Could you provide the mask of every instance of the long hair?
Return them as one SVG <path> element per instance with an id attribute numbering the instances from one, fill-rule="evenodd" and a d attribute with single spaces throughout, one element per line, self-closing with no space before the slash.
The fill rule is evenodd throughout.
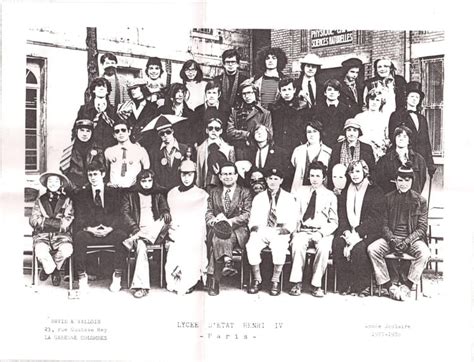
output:
<path id="1" fill-rule="evenodd" d="M 282 70 L 286 67 L 288 60 L 286 53 L 282 49 L 278 47 L 265 47 L 257 53 L 255 61 L 258 70 L 260 75 L 264 75 L 266 68 L 265 61 L 268 55 L 274 55 L 277 59 L 277 69 L 281 76 Z"/>
<path id="2" fill-rule="evenodd" d="M 196 70 L 196 76 L 194 80 L 197 82 L 201 82 L 203 78 L 203 72 L 199 64 L 194 59 L 190 59 L 185 62 L 182 67 L 180 71 L 180 76 L 184 83 L 185 83 L 189 80 L 185 73 L 185 71 L 194 65 L 194 67 Z"/>
<path id="3" fill-rule="evenodd" d="M 176 95 L 179 90 L 182 90 L 184 94 L 184 99 L 186 99 L 186 96 L 188 92 L 186 87 L 184 84 L 180 83 L 173 83 L 169 86 L 168 91 L 166 97 L 166 102 L 171 105 L 175 104 L 174 103 L 174 99 Z"/>

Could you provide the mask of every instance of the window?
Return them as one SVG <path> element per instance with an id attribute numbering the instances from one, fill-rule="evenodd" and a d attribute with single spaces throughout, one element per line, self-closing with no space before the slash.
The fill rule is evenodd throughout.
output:
<path id="1" fill-rule="evenodd" d="M 25 123 L 25 170 L 29 173 L 39 173 L 44 171 L 45 167 L 45 149 L 43 100 L 44 94 L 44 61 L 40 59 L 27 58 L 26 79 Z"/>
<path id="2" fill-rule="evenodd" d="M 438 156 L 443 156 L 443 99 L 444 95 L 443 91 L 444 77 L 444 62 L 443 58 L 438 57 L 436 58 L 430 58 L 422 59 L 422 88 L 425 92 L 424 107 L 426 119 L 427 117 L 429 132 L 433 150 L 433 155 Z"/>

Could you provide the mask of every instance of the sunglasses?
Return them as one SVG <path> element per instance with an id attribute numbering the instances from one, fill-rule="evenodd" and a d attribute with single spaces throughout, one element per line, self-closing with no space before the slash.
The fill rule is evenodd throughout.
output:
<path id="1" fill-rule="evenodd" d="M 159 136 L 170 135 L 171 135 L 173 131 L 170 129 L 162 131 L 161 130 L 158 134 Z"/>
<path id="2" fill-rule="evenodd" d="M 117 134 L 121 132 L 125 133 L 129 130 L 126 128 L 121 128 L 117 129 L 114 129 L 114 133 Z"/>
<path id="3" fill-rule="evenodd" d="M 209 126 L 206 128 L 210 131 L 214 131 L 212 130 L 218 131 L 222 130 L 222 127 L 218 126 Z"/>

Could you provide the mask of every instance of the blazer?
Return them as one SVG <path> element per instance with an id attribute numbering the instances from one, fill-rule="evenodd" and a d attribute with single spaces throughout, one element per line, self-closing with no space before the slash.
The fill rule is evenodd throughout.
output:
<path id="1" fill-rule="evenodd" d="M 76 233 L 89 226 L 94 227 L 101 224 L 117 229 L 121 228 L 123 225 L 123 219 L 120 206 L 120 190 L 104 186 L 104 196 L 102 194 L 104 206 L 100 208 L 95 205 L 91 187 L 89 183 L 88 185 L 79 190 L 73 198 L 76 212 L 74 231 Z"/>
<path id="2" fill-rule="evenodd" d="M 366 245 L 368 245 L 382 236 L 383 215 L 384 209 L 384 195 L 382 190 L 375 184 L 369 185 L 363 199 L 359 225 L 355 229 Z M 347 215 L 346 205 L 347 201 L 347 192 L 348 186 L 343 191 L 339 200 L 338 207 L 339 227 L 336 233 L 340 237 L 345 230 L 350 230 L 351 228 Z"/>
<path id="3" fill-rule="evenodd" d="M 337 144 L 337 140 L 339 136 L 344 134 L 343 130 L 345 122 L 347 119 L 352 117 L 352 111 L 343 102 L 339 102 L 337 107 L 333 110 L 327 105 L 326 101 L 321 101 L 314 109 L 315 118 L 321 122 L 323 129 L 321 136 L 321 138 L 324 144 L 331 148 Z"/>
<path id="4" fill-rule="evenodd" d="M 276 209 L 277 224 L 281 224 L 285 228 L 291 233 L 296 230 L 298 219 L 298 206 L 294 195 L 280 188 Z M 254 226 L 261 227 L 266 227 L 267 225 L 270 208 L 270 200 L 268 192 L 267 191 L 257 194 L 253 199 L 249 222 L 249 229 L 251 230 Z"/>
<path id="5" fill-rule="evenodd" d="M 48 233 L 65 234 L 70 235 L 70 226 L 74 219 L 74 211 L 71 199 L 62 194 L 59 197 L 55 206 L 54 210 L 53 210 L 49 201 L 48 193 L 45 193 L 36 200 L 29 221 L 30 225 L 33 229 L 33 236 L 41 236 Z"/>
<path id="6" fill-rule="evenodd" d="M 407 201 L 409 206 L 408 217 L 408 235 L 405 241 L 409 244 L 417 240 L 421 240 L 427 243 L 428 213 L 427 200 L 414 190 L 408 190 Z M 389 242 L 393 236 L 393 232 L 396 228 L 396 211 L 394 206 L 397 199 L 400 195 L 398 191 L 393 191 L 385 195 L 385 204 L 383 224 L 383 236 L 386 241 Z"/>
<path id="7" fill-rule="evenodd" d="M 79 151 L 73 146 L 71 153 L 70 165 L 68 169 L 63 171 L 65 175 L 66 175 L 73 185 L 73 189 L 81 188 L 88 183 L 87 171 L 87 167 L 92 161 L 96 161 L 102 163 L 102 165 L 106 166 L 103 150 L 93 143 L 87 153 L 86 159 L 84 159 Z M 73 142 L 81 142 L 76 140 Z"/>
<path id="8" fill-rule="evenodd" d="M 363 93 L 365 87 L 356 81 L 356 86 L 357 100 L 356 100 L 352 91 L 350 87 L 345 83 L 344 79 L 340 79 L 341 87 L 340 92 L 339 101 L 344 104 L 348 107 L 353 118 L 357 114 L 362 112 L 362 108 L 364 104 Z"/>
<path id="9" fill-rule="evenodd" d="M 388 151 L 386 155 L 382 156 L 379 160 L 376 167 L 375 178 L 377 184 L 387 193 L 396 190 L 396 185 L 392 181 L 396 179 L 397 171 L 402 164 L 398 157 L 396 150 L 392 148 Z M 427 170 L 425 161 L 421 155 L 410 149 L 409 148 L 408 157 L 411 162 L 414 173 L 414 177 L 412 186 L 412 190 L 421 193 L 423 190 L 426 180 L 426 174 Z"/>
<path id="10" fill-rule="evenodd" d="M 121 213 L 123 214 L 124 228 L 129 234 L 133 234 L 137 233 L 140 229 L 140 198 L 138 192 L 128 192 L 123 196 L 121 204 Z M 160 219 L 163 214 L 170 212 L 168 204 L 166 198 L 161 193 L 151 194 L 152 200 L 152 208 L 153 216 L 154 220 Z"/>
<path id="11" fill-rule="evenodd" d="M 221 135 L 222 138 L 227 141 L 227 137 L 226 133 L 229 117 L 231 110 L 230 106 L 223 100 L 220 100 L 218 108 L 214 107 L 207 107 L 203 104 L 197 107 L 194 112 L 193 130 L 193 134 L 195 135 L 197 144 L 201 144 L 207 137 L 206 130 L 207 125 L 207 121 L 211 118 L 219 118 L 222 122 L 222 127 L 223 131 Z"/>
<path id="12" fill-rule="evenodd" d="M 226 213 L 223 202 L 223 187 L 221 186 L 211 189 L 208 200 L 208 204 L 207 211 L 205 216 L 206 222 L 209 226 L 209 221 L 214 217 L 221 213 L 225 214 L 237 238 L 237 240 L 241 248 L 243 248 L 247 242 L 249 237 L 249 232 L 248 225 L 252 204 L 252 197 L 250 191 L 242 186 L 237 185 L 233 195 L 229 209 Z"/>
<path id="13" fill-rule="evenodd" d="M 207 163 L 208 153 L 208 142 L 206 139 L 203 143 L 198 146 L 196 152 L 197 161 L 196 186 L 203 188 L 208 185 L 206 183 L 206 178 L 208 167 Z M 233 163 L 235 162 L 235 154 L 234 147 L 229 145 L 224 141 L 222 141 L 219 147 L 219 151 L 223 153 L 226 156 L 227 160 Z M 217 175 L 215 181 L 218 182 L 218 178 Z"/>
<path id="14" fill-rule="evenodd" d="M 303 98 L 300 97 L 300 93 L 302 89 L 302 84 L 304 77 L 305 76 L 301 76 L 294 81 L 295 93 L 295 97 L 297 97 L 301 99 L 304 99 L 306 104 L 312 108 L 316 106 L 316 104 L 320 103 L 320 102 L 324 101 L 324 95 L 322 91 L 322 87 L 323 88 L 319 79 L 319 74 L 316 74 L 315 80 L 316 84 L 316 88 L 315 101 L 314 103 L 310 105 L 309 103 L 309 99 Z"/>
<path id="15" fill-rule="evenodd" d="M 318 228 L 318 231 L 324 236 L 328 236 L 334 233 L 338 226 L 338 212 L 337 197 L 333 192 L 322 186 L 317 190 L 315 208 L 315 217 L 306 221 L 306 225 Z M 296 192 L 296 199 L 298 203 L 299 212 L 298 215 L 299 225 L 303 225 L 303 217 L 309 204 L 313 191 L 311 186 L 303 186 Z"/>
<path id="16" fill-rule="evenodd" d="M 419 124 L 418 130 L 416 127 L 409 113 L 406 109 L 401 109 L 392 113 L 389 120 L 389 137 L 392 143 L 395 144 L 394 137 L 394 132 L 396 128 L 402 125 L 406 126 L 412 131 L 412 135 L 410 138 L 410 143 L 413 150 L 423 156 L 429 172 L 434 172 L 435 168 L 432 153 L 432 148 L 429 136 L 428 124 L 425 116 L 418 112 L 415 112 L 418 118 Z"/>

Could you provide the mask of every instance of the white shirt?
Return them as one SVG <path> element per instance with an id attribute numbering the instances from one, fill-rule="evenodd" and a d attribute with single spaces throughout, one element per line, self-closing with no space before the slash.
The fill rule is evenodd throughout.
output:
<path id="1" fill-rule="evenodd" d="M 310 77 L 304 76 L 302 82 L 302 90 L 308 94 L 309 95 L 308 81 L 309 82 L 310 82 L 314 97 L 316 98 L 316 85 L 314 77 Z"/>
<path id="2" fill-rule="evenodd" d="M 339 100 L 331 101 L 326 100 L 326 102 L 328 106 L 328 107 L 332 105 L 335 105 L 333 106 L 337 107 L 339 103 Z"/>

